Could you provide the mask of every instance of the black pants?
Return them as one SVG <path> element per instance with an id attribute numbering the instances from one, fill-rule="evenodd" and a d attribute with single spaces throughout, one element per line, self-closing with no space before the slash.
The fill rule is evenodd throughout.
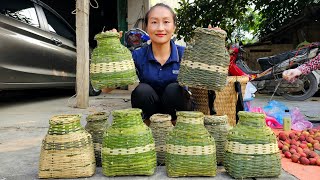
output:
<path id="1" fill-rule="evenodd" d="M 131 102 L 133 108 L 138 108 L 142 109 L 143 113 L 144 119 L 149 119 L 153 114 L 160 113 L 169 114 L 172 116 L 172 120 L 176 120 L 176 111 L 188 111 L 192 110 L 192 107 L 189 93 L 185 90 L 177 83 L 172 83 L 168 85 L 165 89 L 162 94 L 156 92 L 150 85 L 144 83 L 140 83 L 134 90 L 131 95 Z"/>

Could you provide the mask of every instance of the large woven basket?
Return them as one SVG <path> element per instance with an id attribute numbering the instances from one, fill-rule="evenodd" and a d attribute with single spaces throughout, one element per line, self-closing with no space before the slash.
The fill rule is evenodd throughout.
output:
<path id="1" fill-rule="evenodd" d="M 98 44 L 92 53 L 92 58 L 90 66 L 90 76 L 91 82 L 94 88 L 99 89 L 105 88 L 107 87 L 111 88 L 134 84 L 138 79 L 136 75 L 135 66 L 130 51 L 124 46 L 120 42 L 119 37 L 119 33 L 115 32 L 103 32 L 95 35 L 95 41 L 96 39 Z"/>
<path id="2" fill-rule="evenodd" d="M 80 115 L 58 115 L 51 118 L 49 122 L 50 126 L 47 134 L 42 142 L 41 150 L 40 154 L 39 171 L 39 178 L 70 178 L 87 177 L 92 176 L 95 172 L 95 164 L 94 149 L 91 136 L 80 124 Z"/>
<path id="3" fill-rule="evenodd" d="M 246 178 L 271 177 L 279 176 L 281 172 L 280 155 L 275 134 L 273 132 L 270 128 L 266 126 L 265 122 L 265 118 L 264 114 L 255 113 L 240 111 L 238 114 L 240 118 L 238 124 L 234 128 L 230 130 L 227 137 L 227 142 L 224 163 L 225 168 L 232 177 L 241 179 Z"/>
<path id="4" fill-rule="evenodd" d="M 216 91 L 216 97 L 214 103 L 214 107 L 217 114 L 215 115 L 227 115 L 229 120 L 229 124 L 233 126 L 235 126 L 236 122 L 236 107 L 238 96 L 235 90 L 235 86 L 234 84 L 237 80 L 241 85 L 242 95 L 244 95 L 247 82 L 249 81 L 249 78 L 245 76 L 228 76 L 227 78 L 227 82 L 228 82 L 227 86 L 220 91 Z"/>
<path id="5" fill-rule="evenodd" d="M 142 110 L 138 109 L 124 109 L 122 110 L 116 110 L 112 112 L 113 118 L 113 122 L 104 135 L 102 147 L 102 160 L 103 174 L 107 176 L 141 175 L 153 175 L 156 167 L 156 156 L 154 138 L 153 140 L 151 129 L 144 124 L 141 116 Z"/>
<path id="6" fill-rule="evenodd" d="M 222 116 L 205 116 L 204 120 L 204 124 L 206 128 L 213 137 L 214 137 L 216 145 L 216 154 L 217 164 L 223 164 L 224 155 L 226 142 L 227 142 L 227 138 L 228 130 L 230 129 L 228 123 L 228 116 L 226 115 Z"/>
<path id="7" fill-rule="evenodd" d="M 103 135 L 106 130 L 108 126 L 108 117 L 109 113 L 103 112 L 97 112 L 99 113 L 90 114 L 86 119 L 87 123 L 85 127 L 85 128 L 92 136 L 94 147 L 96 163 L 97 166 L 100 167 L 102 166 L 101 161 L 101 149 L 102 145 Z"/>
<path id="8" fill-rule="evenodd" d="M 203 28 L 197 28 L 191 44 L 190 42 L 187 47 L 184 54 L 183 59 L 181 63 L 180 70 L 178 77 L 179 84 L 202 89 L 213 90 L 221 90 L 226 84 L 226 79 L 228 72 L 229 59 L 229 55 L 225 47 L 225 42 L 226 34 L 223 30 L 219 30 Z"/>
<path id="9" fill-rule="evenodd" d="M 155 141 L 156 147 L 157 156 L 157 160 L 158 164 L 162 164 L 162 166 L 165 162 L 166 145 L 165 142 L 167 136 L 170 131 L 172 131 L 173 127 L 174 127 L 171 121 L 171 116 L 167 114 L 155 114 L 150 117 L 150 122 L 151 120 L 150 126 L 149 126 L 152 131 L 153 136 Z"/>
<path id="10" fill-rule="evenodd" d="M 175 127 L 169 134 L 166 141 L 166 159 L 165 161 L 166 165 L 167 173 L 169 177 L 187 176 L 215 176 L 217 167 L 216 160 L 216 147 L 214 139 L 204 127 L 204 117 L 203 113 L 199 112 L 185 111 L 177 112 L 177 123 Z"/>

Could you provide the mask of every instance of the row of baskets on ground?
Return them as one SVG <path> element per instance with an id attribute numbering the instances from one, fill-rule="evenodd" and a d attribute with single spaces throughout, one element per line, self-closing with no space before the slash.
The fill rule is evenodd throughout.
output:
<path id="1" fill-rule="evenodd" d="M 276 137 L 270 128 L 266 127 L 263 114 L 240 111 L 238 114 L 240 118 L 239 122 L 234 128 L 229 129 L 227 116 L 204 116 L 202 112 L 190 111 L 177 112 L 177 124 L 173 128 L 170 115 L 156 114 L 150 118 L 151 122 L 150 127 L 146 126 L 142 121 L 140 109 L 123 109 L 112 112 L 113 120 L 112 125 L 108 127 L 107 113 L 99 113 L 88 116 L 85 129 L 80 125 L 80 115 L 62 115 L 51 117 L 49 130 L 42 143 L 39 167 L 39 178 L 67 178 L 88 177 L 94 175 L 96 166 L 102 166 L 102 171 L 105 176 L 142 175 L 154 175 L 157 164 L 165 163 L 168 177 L 191 176 L 216 176 L 217 163 L 222 163 L 230 175 L 235 178 L 260 177 L 272 177 L 280 175 L 281 170 L 280 157 Z"/>

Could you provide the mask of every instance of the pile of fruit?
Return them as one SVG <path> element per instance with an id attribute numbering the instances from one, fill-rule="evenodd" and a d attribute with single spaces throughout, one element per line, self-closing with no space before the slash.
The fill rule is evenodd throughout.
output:
<path id="1" fill-rule="evenodd" d="M 299 163 L 305 165 L 316 165 L 320 166 L 320 130 L 316 129 L 310 129 L 302 131 L 286 133 L 281 131 L 277 137 L 278 141 L 278 146 L 286 158 L 291 158 L 292 162 Z"/>

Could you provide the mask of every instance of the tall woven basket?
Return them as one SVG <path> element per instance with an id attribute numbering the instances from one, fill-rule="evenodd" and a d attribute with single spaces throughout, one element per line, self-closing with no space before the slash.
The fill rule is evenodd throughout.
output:
<path id="1" fill-rule="evenodd" d="M 204 117 L 203 113 L 199 112 L 185 111 L 177 112 L 177 123 L 175 127 L 169 134 L 166 141 L 166 159 L 165 161 L 166 165 L 167 173 L 169 177 L 187 176 L 215 176 L 217 167 L 216 160 L 216 147 L 214 139 L 204 127 Z"/>
<path id="2" fill-rule="evenodd" d="M 209 29 L 205 28 L 197 28 L 191 44 L 190 42 L 187 47 L 184 54 L 183 59 L 181 63 L 180 70 L 178 77 L 178 81 L 180 85 L 184 85 L 197 88 L 211 90 L 221 90 L 226 84 L 226 79 L 228 72 L 229 59 L 229 55 L 225 47 L 226 32 L 222 30 Z"/>
<path id="3" fill-rule="evenodd" d="M 233 177 L 238 179 L 247 178 L 272 177 L 279 176 L 281 172 L 280 155 L 275 134 L 273 132 L 270 128 L 266 126 L 265 122 L 265 118 L 264 114 L 240 111 L 238 114 L 240 118 L 238 124 L 234 128 L 230 130 L 227 137 L 227 142 L 224 163 L 225 168 L 229 174 Z"/>
<path id="4" fill-rule="evenodd" d="M 104 135 L 102 147 L 102 160 L 103 174 L 107 176 L 141 175 L 153 175 L 156 167 L 156 156 L 154 138 L 153 140 L 151 129 L 144 124 L 141 116 L 142 110 L 138 109 L 124 109 L 122 110 L 116 110 L 112 112 L 113 118 L 113 122 Z"/>
<path id="5" fill-rule="evenodd" d="M 226 142 L 227 142 L 227 138 L 228 130 L 230 129 L 228 123 L 228 116 L 226 115 L 222 116 L 205 116 L 204 120 L 204 124 L 206 128 L 213 137 L 214 137 L 216 145 L 216 154 L 217 164 L 223 164 L 224 155 Z"/>
<path id="6" fill-rule="evenodd" d="M 103 32 L 96 35 L 94 40 L 97 40 L 98 46 L 92 51 L 92 58 L 90 66 L 90 76 L 91 82 L 94 88 L 99 89 L 108 87 L 110 88 L 123 86 L 133 84 L 138 81 L 137 79 L 134 62 L 133 62 L 131 53 L 127 48 L 120 43 L 119 37 L 119 33 L 115 32 Z"/>
<path id="7" fill-rule="evenodd" d="M 241 85 L 242 95 L 244 95 L 247 82 L 249 81 L 249 78 L 245 76 L 228 76 L 227 79 L 227 86 L 220 91 L 216 91 L 216 97 L 214 103 L 214 107 L 217 114 L 215 115 L 227 115 L 229 120 L 229 124 L 234 127 L 236 123 L 236 108 L 237 100 L 238 96 L 235 90 L 235 86 L 234 84 L 237 80 Z"/>
<path id="8" fill-rule="evenodd" d="M 85 127 L 85 128 L 92 136 L 94 147 L 94 148 L 96 163 L 97 166 L 100 167 L 102 166 L 101 161 L 101 149 L 102 145 L 103 135 L 106 130 L 108 126 L 108 117 L 109 113 L 103 112 L 97 112 L 99 113 L 90 114 L 86 119 L 87 123 Z"/>
<path id="9" fill-rule="evenodd" d="M 208 98 L 208 90 L 203 89 L 195 88 L 190 87 L 189 90 L 191 91 L 192 95 L 192 100 L 194 104 L 194 110 L 197 111 L 201 112 L 205 115 L 210 115 L 209 105 Z"/>
<path id="10" fill-rule="evenodd" d="M 150 126 L 149 126 L 152 131 L 153 136 L 155 141 L 156 146 L 157 160 L 158 164 L 164 164 L 165 162 L 166 145 L 165 142 L 167 136 L 170 131 L 172 131 L 173 127 L 174 127 L 171 121 L 171 116 L 167 114 L 155 114 L 150 117 L 150 122 L 151 120 Z"/>
<path id="11" fill-rule="evenodd" d="M 49 122 L 50 126 L 47 134 L 42 142 L 41 150 L 40 154 L 39 171 L 39 178 L 69 178 L 88 177 L 92 176 L 95 172 L 95 164 L 94 149 L 91 136 L 80 124 L 80 115 L 58 115 L 51 118 Z"/>

